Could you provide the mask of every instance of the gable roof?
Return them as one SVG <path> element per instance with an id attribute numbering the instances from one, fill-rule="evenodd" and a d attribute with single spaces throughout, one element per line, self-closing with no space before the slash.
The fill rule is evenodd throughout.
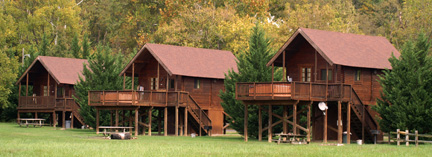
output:
<path id="1" fill-rule="evenodd" d="M 223 79 L 226 77 L 223 75 L 232 69 L 237 71 L 236 57 L 229 51 L 208 49 L 188 47 L 178 46 L 160 44 L 156 44 L 147 43 L 143 47 L 123 70 L 120 74 L 121 75 L 127 71 L 131 66 L 134 61 L 146 50 L 155 58 L 168 73 L 170 75 L 177 75 L 195 77 L 210 78 Z"/>
<path id="2" fill-rule="evenodd" d="M 303 28 L 299 28 L 291 37 L 280 49 L 276 55 L 269 61 L 267 65 L 271 65 L 290 44 L 292 44 L 293 40 L 299 36 L 302 36 L 309 44 L 313 46 L 316 51 L 331 65 L 335 64 L 354 67 L 381 69 L 392 69 L 390 62 L 388 60 L 393 53 L 395 57 L 399 57 L 400 55 L 399 51 L 384 37 L 352 34 L 311 29 Z"/>
<path id="3" fill-rule="evenodd" d="M 79 76 L 83 77 L 82 76 L 83 63 L 84 64 L 88 64 L 87 60 L 86 59 L 64 58 L 60 57 L 42 56 L 38 56 L 18 80 L 16 83 L 17 85 L 33 67 L 39 61 L 42 65 L 54 79 L 58 84 L 69 84 L 74 85 L 78 80 L 79 82 Z"/>

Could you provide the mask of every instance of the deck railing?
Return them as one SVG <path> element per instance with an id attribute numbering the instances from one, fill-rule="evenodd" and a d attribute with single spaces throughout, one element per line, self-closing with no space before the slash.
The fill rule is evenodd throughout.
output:
<path id="1" fill-rule="evenodd" d="M 317 99 L 322 100 L 349 100 L 351 97 L 351 85 L 336 83 L 325 84 L 325 83 L 299 82 L 263 82 L 265 83 L 260 82 L 258 83 L 237 83 L 236 88 L 236 98 L 240 100 L 265 100 L 278 99 L 276 100 L 284 99 L 315 100 Z"/>
<path id="2" fill-rule="evenodd" d="M 124 90 L 122 91 L 89 91 L 89 105 L 92 106 L 139 106 L 157 104 L 162 105 L 164 104 L 168 106 L 174 106 L 178 104 L 182 104 L 186 103 L 188 92 L 174 91 L 134 91 L 130 90 L 128 91 Z"/>
<path id="3" fill-rule="evenodd" d="M 53 96 L 20 96 L 19 99 L 18 108 L 30 108 L 34 109 L 41 108 L 54 108 L 55 106 L 55 97 Z"/>

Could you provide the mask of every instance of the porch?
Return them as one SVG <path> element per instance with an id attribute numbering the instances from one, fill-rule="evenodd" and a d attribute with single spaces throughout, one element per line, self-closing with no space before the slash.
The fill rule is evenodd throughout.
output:
<path id="1" fill-rule="evenodd" d="M 350 84 L 334 83 L 328 83 L 302 82 L 298 82 L 294 81 L 292 82 L 264 82 L 242 83 L 236 83 L 236 99 L 245 101 L 252 100 L 292 100 L 315 101 L 351 101 L 351 92 L 352 88 Z"/>

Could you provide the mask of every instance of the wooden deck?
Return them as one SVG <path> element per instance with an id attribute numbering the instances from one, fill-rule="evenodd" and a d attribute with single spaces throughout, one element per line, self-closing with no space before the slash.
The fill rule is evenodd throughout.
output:
<path id="1" fill-rule="evenodd" d="M 260 83 L 255 82 L 253 83 L 237 83 L 236 88 L 236 99 L 241 100 L 293 100 L 316 101 L 351 101 L 351 85 L 338 83 L 327 84 L 323 83 L 301 82 L 269 82 L 265 83 L 259 82 Z"/>
<path id="2" fill-rule="evenodd" d="M 182 106 L 186 105 L 188 93 L 187 92 L 177 91 L 176 92 L 172 91 L 138 91 L 125 90 L 121 91 L 89 91 L 89 106 L 101 107 L 116 106 L 154 106 L 158 107 L 173 106 Z"/>
<path id="3" fill-rule="evenodd" d="M 111 110 L 126 109 L 144 107 L 160 107 L 164 108 L 169 107 L 176 107 L 176 110 L 181 107 L 186 109 L 197 123 L 198 127 L 203 129 L 207 134 L 211 134 L 210 130 L 206 130 L 210 126 L 212 126 L 212 122 L 204 110 L 200 106 L 192 97 L 188 92 L 182 91 L 142 91 L 123 90 L 119 91 L 89 91 L 89 106 L 93 106 L 97 109 L 106 109 Z"/>
<path id="4" fill-rule="evenodd" d="M 75 108 L 79 108 L 79 107 L 75 102 L 73 98 L 56 98 L 53 96 L 20 96 L 19 98 L 19 102 L 17 108 L 17 109 L 22 110 L 45 110 L 66 111 L 71 111 Z"/>

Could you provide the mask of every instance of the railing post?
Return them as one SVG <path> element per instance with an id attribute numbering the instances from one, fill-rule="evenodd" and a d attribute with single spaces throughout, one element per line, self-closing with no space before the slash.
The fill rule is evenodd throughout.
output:
<path id="1" fill-rule="evenodd" d="M 235 99 L 238 99 L 238 89 L 237 86 L 238 88 L 238 83 L 236 83 L 235 86 Z"/>
<path id="2" fill-rule="evenodd" d="M 391 144 L 391 132 L 389 130 L 388 137 L 388 144 Z"/>
<path id="3" fill-rule="evenodd" d="M 406 134 L 405 138 L 406 142 L 406 146 L 409 146 L 409 130 L 406 130 L 405 133 Z"/>
<path id="4" fill-rule="evenodd" d="M 105 100 L 105 93 L 106 92 L 102 91 L 102 106 L 104 106 Z"/>
<path id="5" fill-rule="evenodd" d="M 312 82 L 308 83 L 310 84 L 309 96 L 309 100 L 313 99 L 312 98 Z"/>
<path id="6" fill-rule="evenodd" d="M 256 83 L 254 81 L 254 101 L 256 98 L 256 90 L 257 86 L 256 88 Z"/>
<path id="7" fill-rule="evenodd" d="M 119 91 L 116 91 L 117 95 L 117 106 L 119 106 Z"/>
<path id="8" fill-rule="evenodd" d="M 418 130 L 415 130 L 415 144 L 417 148 L 418 145 Z"/>
<path id="9" fill-rule="evenodd" d="M 396 134 L 397 132 L 397 139 L 396 137 L 397 142 L 397 146 L 401 145 L 400 144 L 400 129 L 397 129 Z"/>
<path id="10" fill-rule="evenodd" d="M 274 88 L 273 90 L 274 86 L 273 82 L 272 80 L 271 87 L 271 91 L 272 99 L 274 99 Z"/>
<path id="11" fill-rule="evenodd" d="M 152 101 L 152 91 L 150 91 L 150 95 L 149 102 L 150 100 L 149 104 L 151 107 Z"/>

